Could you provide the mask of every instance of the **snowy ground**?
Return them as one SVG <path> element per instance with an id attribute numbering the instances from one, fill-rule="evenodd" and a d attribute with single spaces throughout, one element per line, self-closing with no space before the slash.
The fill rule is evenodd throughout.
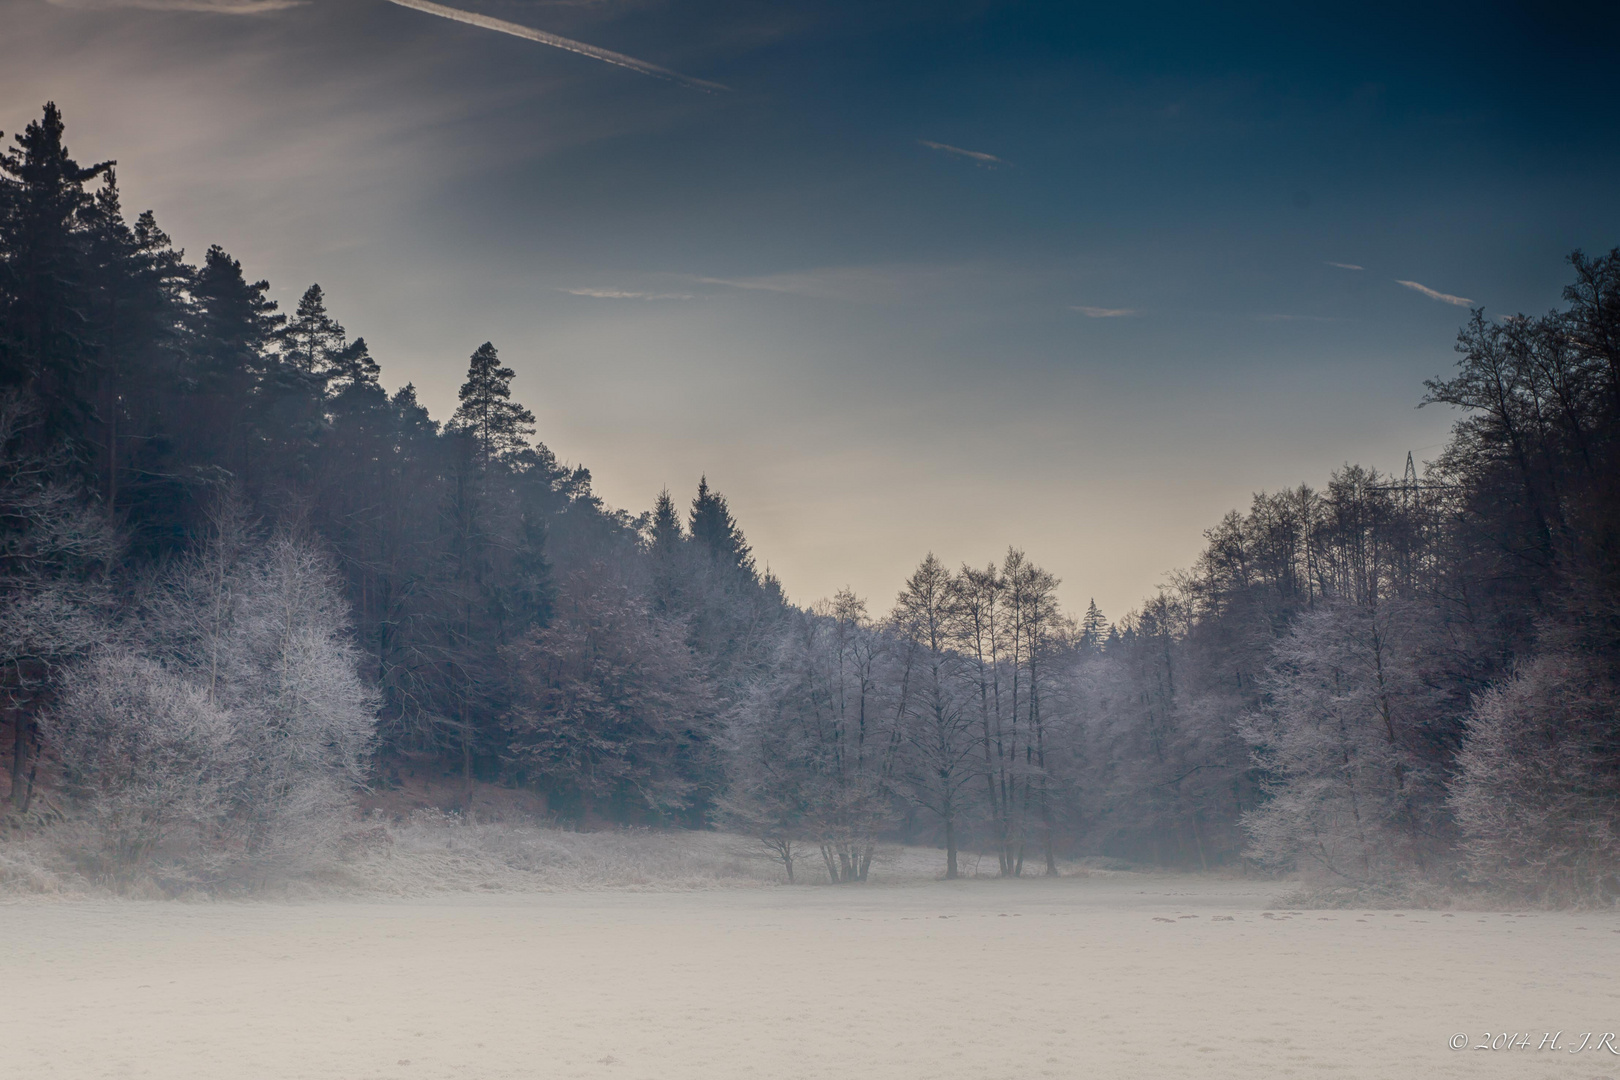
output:
<path id="1" fill-rule="evenodd" d="M 169 1080 L 563 1077 L 719 1080 L 723 1078 L 1302 1077 L 1620 1077 L 1620 1056 L 1591 1048 L 1571 1055 L 1581 1033 L 1620 1030 L 1620 916 L 1602 915 L 1268 910 L 1273 885 L 1205 878 L 1120 873 L 1089 878 L 662 892 L 593 891 L 282 904 L 30 900 L 0 905 L 0 964 L 8 989 L 3 1075 L 34 1078 L 154 1077 Z M 1563 1029 L 1562 1050 L 1451 1051 L 1447 1040 L 1463 1032 L 1471 1045 L 1503 1029 L 1543 1033 Z"/>

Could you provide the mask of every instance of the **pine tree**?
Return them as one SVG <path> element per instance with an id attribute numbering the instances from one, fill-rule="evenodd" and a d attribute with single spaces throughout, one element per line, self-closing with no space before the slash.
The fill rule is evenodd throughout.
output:
<path id="1" fill-rule="evenodd" d="M 193 275 L 149 211 L 142 213 L 132 228 L 124 219 L 115 172 L 109 168 L 104 183 L 81 218 L 88 235 L 90 261 L 87 271 L 87 337 L 97 345 L 94 401 L 98 422 L 87 429 L 85 443 L 95 454 L 94 473 L 107 508 L 114 511 L 128 504 L 143 506 L 147 520 L 131 523 L 150 534 L 154 516 L 172 519 L 177 505 L 186 499 L 175 476 L 172 435 L 181 388 L 179 377 L 184 313 L 183 290 Z M 173 531 L 172 521 L 157 531 Z"/>
<path id="2" fill-rule="evenodd" d="M 414 383 L 408 383 L 396 392 L 389 401 L 391 409 L 396 415 L 400 429 L 407 437 L 428 438 L 438 435 L 438 423 L 432 420 L 426 408 L 419 403 Z"/>
<path id="3" fill-rule="evenodd" d="M 511 400 L 510 384 L 516 373 L 512 369 L 501 366 L 494 346 L 487 341 L 471 355 L 468 376 L 459 393 L 460 404 L 449 425 L 451 430 L 464 432 L 472 437 L 479 462 L 483 467 L 509 459 L 527 447 L 527 438 L 534 433 L 534 413 Z"/>
<path id="4" fill-rule="evenodd" d="M 668 556 L 677 551 L 686 538 L 669 490 L 665 488 L 659 493 L 648 529 L 648 544 L 650 552 L 657 556 Z"/>
<path id="5" fill-rule="evenodd" d="M 1082 620 L 1079 644 L 1082 650 L 1089 652 L 1101 649 L 1108 635 L 1109 625 L 1093 599 L 1092 599 Z"/>
<path id="6" fill-rule="evenodd" d="M 751 576 L 754 572 L 754 565 L 749 548 L 740 529 L 730 513 L 723 495 L 711 491 L 704 475 L 692 505 L 690 517 L 690 534 L 693 541 L 711 554 L 716 561 L 736 568 Z"/>
<path id="7" fill-rule="evenodd" d="M 318 394 L 324 394 L 327 382 L 333 375 L 334 360 L 345 350 L 346 330 L 328 314 L 324 301 L 324 292 L 318 284 L 311 284 L 303 294 L 292 317 L 281 333 L 283 359 L 290 368 L 305 379 Z"/>
<path id="8" fill-rule="evenodd" d="M 39 423 L 26 435 L 36 451 L 63 439 L 76 445 L 95 412 L 93 379 L 98 350 L 89 322 L 89 236 L 82 219 L 93 210 L 93 198 L 84 185 L 110 171 L 113 161 L 81 168 L 63 143 L 64 123 L 55 103 L 46 103 L 41 121 L 32 123 L 15 140 L 18 148 L 0 155 L 0 389 L 17 388 L 36 398 Z"/>
<path id="9" fill-rule="evenodd" d="M 354 340 L 332 356 L 327 381 L 327 391 L 330 398 L 346 411 L 361 411 L 382 405 L 386 400 L 386 395 L 379 385 L 380 366 L 370 354 L 364 337 Z"/>
<path id="10" fill-rule="evenodd" d="M 286 318 L 276 313 L 277 303 L 267 298 L 268 281 L 247 282 L 240 263 L 216 245 L 209 249 L 191 287 L 191 336 L 186 381 L 196 400 L 195 414 L 189 419 L 198 457 L 242 477 L 261 458 L 261 450 L 269 434 L 272 372 L 266 352 Z"/>
<path id="11" fill-rule="evenodd" d="M 543 511 L 531 506 L 520 515 L 512 564 L 508 575 L 513 581 L 513 613 L 511 635 L 521 634 L 532 626 L 544 627 L 549 621 L 553 611 L 556 589 L 553 581 L 551 564 L 546 552 L 548 532 Z"/>

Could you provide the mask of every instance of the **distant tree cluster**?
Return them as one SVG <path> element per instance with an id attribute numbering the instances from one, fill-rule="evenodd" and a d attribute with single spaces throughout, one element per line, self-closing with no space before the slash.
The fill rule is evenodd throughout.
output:
<path id="1" fill-rule="evenodd" d="M 125 219 L 112 162 L 81 166 L 67 152 L 53 105 L 0 155 L 0 723 L 11 828 L 69 831 L 84 869 L 107 881 L 157 880 L 170 889 L 259 881 L 306 866 L 337 845 L 357 789 L 387 789 L 415 770 L 454 780 L 461 810 L 472 812 L 479 784 L 528 789 L 568 820 L 737 828 L 763 840 L 793 878 L 808 862 L 835 882 L 865 881 L 883 839 L 939 843 L 945 875 L 1051 873 L 1077 853 L 1204 868 L 1240 860 L 1358 889 L 1411 879 L 1480 881 L 1553 901 L 1590 902 L 1620 893 L 1620 255 L 1575 257 L 1564 309 L 1542 316 L 1469 323 L 1454 377 L 1430 383 L 1427 401 L 1462 410 L 1454 438 L 1437 463 L 1399 478 L 1348 465 L 1325 486 L 1262 495 L 1212 528 L 1198 563 L 1120 621 L 1060 610 L 1055 577 L 1012 548 L 998 564 L 950 568 L 928 555 L 881 614 L 849 592 L 801 610 L 761 570 L 725 499 L 703 479 L 685 513 L 667 490 L 639 517 L 603 505 L 584 467 L 565 468 L 542 442 L 493 343 L 473 350 L 454 416 L 434 421 L 409 385 L 388 394 L 364 338 L 350 336 L 312 284 L 289 316 L 217 246 L 190 264 L 148 213 Z"/>
<path id="2" fill-rule="evenodd" d="M 1620 250 L 1597 260 L 1574 254 L 1565 308 L 1537 318 L 1474 319 L 1460 334 L 1456 375 L 1429 383 L 1426 402 L 1461 409 L 1454 438 L 1433 466 L 1397 477 L 1347 465 L 1324 488 L 1262 494 L 1210 530 L 1198 563 L 1112 627 L 1092 603 L 1077 625 L 1056 608 L 1053 578 L 1011 550 L 1002 565 L 951 572 L 930 555 L 906 584 L 892 613 L 874 623 L 853 595 L 794 616 L 766 679 L 755 682 L 734 726 L 729 807 L 785 861 L 818 848 L 833 879 L 863 878 L 878 836 L 926 825 L 946 849 L 946 875 L 959 873 L 959 846 L 995 858 L 993 873 L 1022 874 L 1029 859 L 1052 873 L 1057 849 L 1204 868 L 1238 858 L 1354 892 L 1416 882 L 1485 884 L 1549 902 L 1608 902 L 1620 893 Z"/>

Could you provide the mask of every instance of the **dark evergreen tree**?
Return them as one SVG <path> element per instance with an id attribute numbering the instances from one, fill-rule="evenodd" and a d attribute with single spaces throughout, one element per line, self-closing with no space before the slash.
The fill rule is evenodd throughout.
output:
<path id="1" fill-rule="evenodd" d="M 679 551 L 686 537 L 670 493 L 667 488 L 661 491 L 655 504 L 647 532 L 648 549 L 656 556 L 669 557 Z"/>
<path id="2" fill-rule="evenodd" d="M 85 218 L 90 238 L 90 323 L 98 348 L 97 422 L 86 433 L 86 443 L 95 449 L 96 486 L 109 512 L 123 511 L 138 543 L 172 548 L 181 542 L 187 494 L 185 480 L 178 469 L 176 425 L 183 422 L 184 292 L 193 274 L 148 210 L 130 227 L 123 217 L 115 173 L 110 169 Z"/>
<path id="3" fill-rule="evenodd" d="M 752 578 L 755 571 L 750 549 L 741 530 L 730 513 L 724 495 L 711 491 L 704 476 L 700 480 L 698 491 L 691 508 L 689 525 L 692 541 L 722 565 L 733 567 Z"/>
<path id="4" fill-rule="evenodd" d="M 285 319 L 276 313 L 277 303 L 267 298 L 268 281 L 247 282 L 240 263 L 216 245 L 208 250 L 191 286 L 191 329 L 185 375 L 194 404 L 187 419 L 197 465 L 218 467 L 256 491 L 272 435 L 271 382 L 276 368 L 267 353 Z"/>
<path id="5" fill-rule="evenodd" d="M 515 376 L 514 370 L 500 365 L 496 348 L 487 341 L 471 355 L 467 380 L 459 391 L 460 404 L 449 425 L 450 430 L 466 432 L 473 441 L 473 448 L 481 468 L 508 459 L 526 447 L 528 437 L 534 434 L 534 415 L 529 409 L 511 401 L 511 382 Z"/>
<path id="6" fill-rule="evenodd" d="M 1109 628 L 1108 623 L 1092 598 L 1082 619 L 1078 644 L 1082 650 L 1093 651 L 1100 649 L 1106 640 Z"/>
<path id="7" fill-rule="evenodd" d="M 315 396 L 323 396 L 336 358 L 345 348 L 347 331 L 327 313 L 323 291 L 318 283 L 309 286 L 302 295 L 294 313 L 280 333 L 283 361 L 292 372 L 304 377 Z"/>
<path id="8" fill-rule="evenodd" d="M 364 338 L 356 338 L 332 356 L 326 384 L 327 393 L 333 408 L 341 412 L 360 412 L 380 407 L 388 396 L 379 384 L 380 366 L 372 357 Z"/>
<path id="9" fill-rule="evenodd" d="M 15 138 L 16 148 L 0 155 L 0 389 L 15 388 L 34 398 L 38 420 L 20 435 L 36 452 L 65 439 L 89 472 L 91 453 L 84 443 L 95 414 L 95 378 L 101 350 L 91 321 L 92 301 L 90 235 L 85 223 L 95 204 L 85 185 L 112 170 L 112 161 L 80 167 L 63 141 L 64 123 L 55 103 L 46 103 L 41 121 L 31 123 Z"/>

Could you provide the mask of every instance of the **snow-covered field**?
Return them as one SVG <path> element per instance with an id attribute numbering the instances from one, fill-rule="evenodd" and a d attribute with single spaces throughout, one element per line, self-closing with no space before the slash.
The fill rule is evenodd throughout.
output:
<path id="1" fill-rule="evenodd" d="M 564 1077 L 720 1080 L 724 1078 L 1303 1077 L 1620 1077 L 1620 1055 L 1591 1047 L 1572 1055 L 1581 1033 L 1620 1030 L 1620 918 L 1610 913 L 1292 911 L 1268 907 L 1275 885 L 1213 878 L 1119 873 L 1055 880 L 876 883 L 863 887 L 746 887 L 675 891 L 586 890 L 270 904 L 25 900 L 0 905 L 0 968 L 8 989 L 2 1075 L 37 1078 L 155 1077 L 164 1080 Z M 1502 1030 L 1530 1032 L 1532 1044 L 1561 1028 L 1560 1050 L 1450 1050 L 1448 1040 L 1464 1033 L 1470 1046 Z"/>

